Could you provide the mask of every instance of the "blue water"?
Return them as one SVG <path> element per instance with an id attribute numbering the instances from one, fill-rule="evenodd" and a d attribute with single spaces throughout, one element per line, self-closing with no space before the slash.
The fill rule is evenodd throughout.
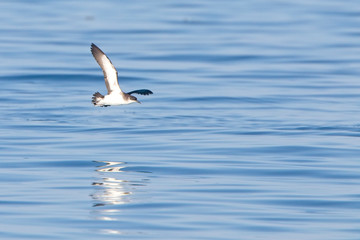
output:
<path id="1" fill-rule="evenodd" d="M 323 0 L 288 1 L 284 0 L 226 1 L 187 0 L 183 1 L 38 1 L 1 1 L 0 6 L 0 110 L 0 239 L 202 239 L 211 240 L 234 239 L 282 239 L 286 240 L 359 239 L 360 233 L 360 140 L 360 6 L 357 1 Z M 91 95 L 97 91 L 106 93 L 102 72 L 89 52 L 92 41 L 107 53 L 119 72 L 120 84 L 125 91 L 148 87 L 154 95 L 138 97 L 142 104 L 97 108 L 91 105 Z"/>

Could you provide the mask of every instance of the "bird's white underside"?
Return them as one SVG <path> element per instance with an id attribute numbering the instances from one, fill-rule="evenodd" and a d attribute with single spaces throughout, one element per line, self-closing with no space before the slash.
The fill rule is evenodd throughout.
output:
<path id="1" fill-rule="evenodd" d="M 103 65 L 103 69 L 105 77 L 105 81 L 108 83 L 105 85 L 109 86 L 108 92 L 109 94 L 112 92 L 118 92 L 116 93 L 122 92 L 119 86 L 117 76 L 117 72 L 115 68 L 107 57 L 106 55 L 102 55 L 100 59 L 102 61 Z"/>
<path id="2" fill-rule="evenodd" d="M 97 101 L 97 105 L 101 106 L 108 105 L 122 105 L 131 103 L 136 101 L 129 100 L 131 99 L 125 100 L 122 95 L 122 94 L 117 93 L 113 92 L 112 93 L 104 96 L 104 98 L 98 98 Z"/>

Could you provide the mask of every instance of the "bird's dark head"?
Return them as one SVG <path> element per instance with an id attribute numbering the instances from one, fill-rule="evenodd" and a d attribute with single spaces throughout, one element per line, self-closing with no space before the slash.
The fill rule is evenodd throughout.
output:
<path id="1" fill-rule="evenodd" d="M 131 95 L 130 96 L 130 101 L 140 103 L 141 105 L 141 102 L 137 100 L 137 98 Z"/>

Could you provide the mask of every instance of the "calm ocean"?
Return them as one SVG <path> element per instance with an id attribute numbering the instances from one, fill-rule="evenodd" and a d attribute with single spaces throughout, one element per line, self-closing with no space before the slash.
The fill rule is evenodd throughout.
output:
<path id="1" fill-rule="evenodd" d="M 0 239 L 61 239 L 236 240 L 274 239 L 279 240 L 359 240 L 360 234 L 360 1 L 321 0 L 225 1 L 192 0 L 178 1 L 37 1 L 5 0 L 0 3 L 0 185 Z M 118 70 L 120 86 L 126 91 L 142 88 L 153 90 L 154 95 L 138 97 L 142 104 L 97 108 L 90 103 L 93 92 L 106 93 L 102 72 L 89 51 L 92 41 L 104 51 Z"/>

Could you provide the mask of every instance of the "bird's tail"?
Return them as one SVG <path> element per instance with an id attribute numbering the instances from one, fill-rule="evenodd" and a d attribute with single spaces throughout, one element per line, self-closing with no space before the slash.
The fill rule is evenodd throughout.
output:
<path id="1" fill-rule="evenodd" d="M 104 97 L 103 95 L 98 92 L 94 93 L 92 98 L 92 102 L 95 106 L 99 105 L 99 103 Z"/>

